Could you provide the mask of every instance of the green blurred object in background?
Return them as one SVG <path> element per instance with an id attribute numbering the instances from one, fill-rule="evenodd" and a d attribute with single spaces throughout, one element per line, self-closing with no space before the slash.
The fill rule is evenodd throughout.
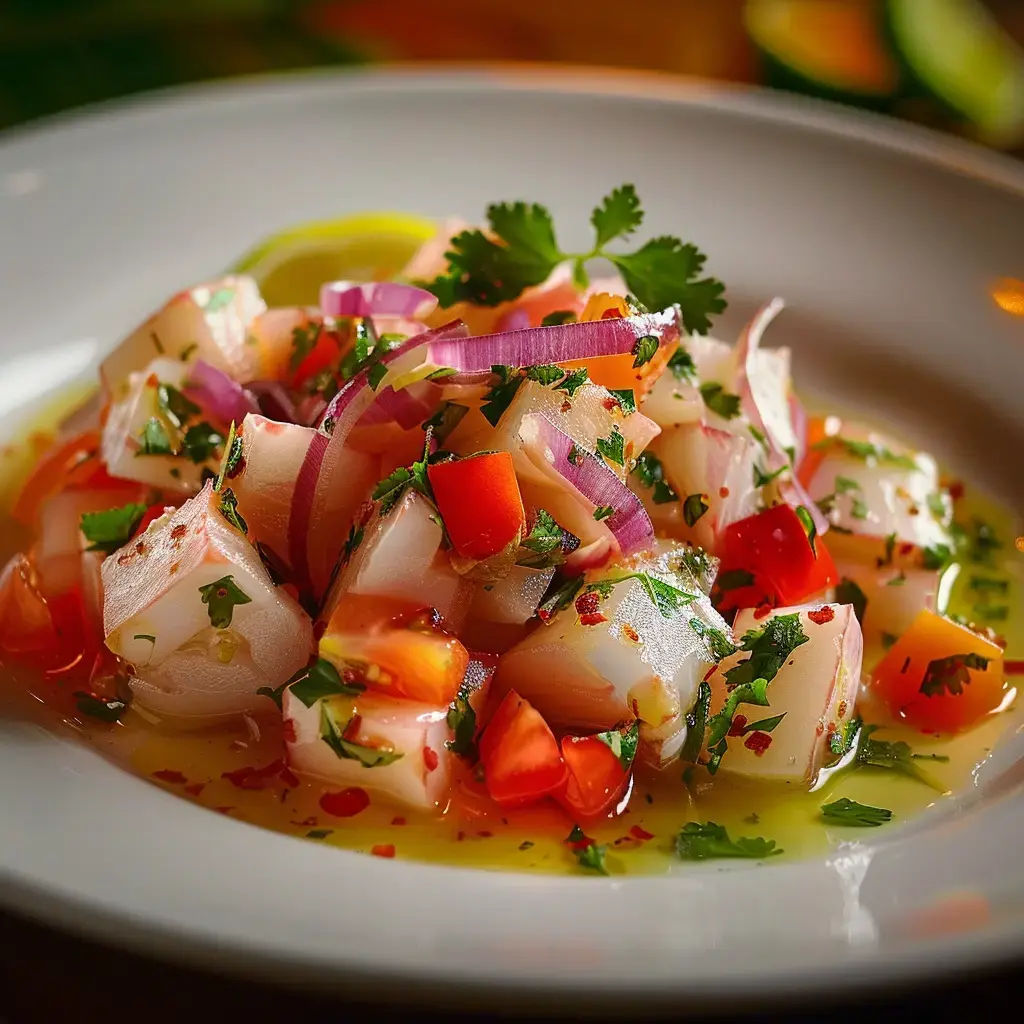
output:
<path id="1" fill-rule="evenodd" d="M 8 0 L 0 3 L 0 127 L 96 101 L 192 81 L 367 61 L 550 61 L 648 69 L 771 86 L 887 113 L 963 134 L 988 144 L 1024 153 L 1024 0 L 632 0 L 625 15 L 621 0 L 365 0 Z"/>

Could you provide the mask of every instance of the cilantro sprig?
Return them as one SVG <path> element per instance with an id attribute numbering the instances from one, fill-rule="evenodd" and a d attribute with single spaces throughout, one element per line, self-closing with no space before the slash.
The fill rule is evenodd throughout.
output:
<path id="1" fill-rule="evenodd" d="M 629 237 L 642 224 L 643 212 L 634 186 L 626 183 L 606 196 L 590 215 L 595 234 L 593 248 L 583 253 L 568 253 L 559 246 L 551 213 L 541 205 L 521 202 L 493 204 L 487 208 L 488 232 L 467 229 L 454 237 L 446 254 L 448 269 L 432 281 L 422 283 L 446 308 L 462 301 L 490 307 L 517 299 L 527 288 L 541 284 L 560 263 L 572 261 L 574 281 L 581 288 L 588 284 L 587 263 L 596 258 L 607 259 L 620 271 L 631 293 L 647 308 L 658 311 L 678 303 L 686 331 L 705 335 L 711 327 L 711 316 L 725 311 L 724 286 L 715 278 L 701 277 L 706 258 L 695 246 L 670 235 L 649 240 L 633 253 L 623 254 L 608 250 L 609 243 Z"/>
<path id="2" fill-rule="evenodd" d="M 734 841 L 730 837 L 726 828 L 714 822 L 691 822 L 684 826 L 676 839 L 676 852 L 681 859 L 698 860 L 721 858 L 763 859 L 784 853 L 774 840 L 769 840 L 762 837 L 742 837 Z"/>
<path id="3" fill-rule="evenodd" d="M 866 805 L 845 797 L 821 806 L 822 819 L 828 824 L 865 827 L 877 827 L 890 821 L 893 815 L 890 809 Z"/>
<path id="4" fill-rule="evenodd" d="M 80 529 L 86 540 L 90 541 L 89 551 L 101 551 L 108 555 L 128 542 L 134 534 L 146 512 L 146 506 L 138 503 L 130 503 L 123 506 L 104 511 L 84 513 L 80 521 Z"/>

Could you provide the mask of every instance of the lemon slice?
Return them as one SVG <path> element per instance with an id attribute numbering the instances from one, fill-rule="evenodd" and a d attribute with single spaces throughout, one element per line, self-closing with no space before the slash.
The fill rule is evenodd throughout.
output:
<path id="1" fill-rule="evenodd" d="M 423 243 L 436 233 L 437 225 L 431 220 L 408 214 L 382 212 L 366 213 L 344 218 L 300 224 L 270 237 L 245 254 L 233 267 L 233 271 L 253 275 L 266 302 L 271 306 L 317 305 L 320 287 L 326 281 L 341 279 L 362 281 L 385 280 L 395 276 Z"/>

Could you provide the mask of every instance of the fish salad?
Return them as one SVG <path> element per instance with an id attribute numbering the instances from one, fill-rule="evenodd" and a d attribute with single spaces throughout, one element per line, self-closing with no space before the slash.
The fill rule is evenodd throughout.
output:
<path id="1" fill-rule="evenodd" d="M 931 735 L 964 732 L 1009 703 L 1002 638 L 991 627 L 944 613 L 941 578 L 979 538 L 954 520 L 956 492 L 931 456 L 846 418 L 808 416 L 792 387 L 789 349 L 763 345 L 783 302 L 767 302 L 730 345 L 709 336 L 713 318 L 725 309 L 724 285 L 704 273 L 704 254 L 671 235 L 633 243 L 643 215 L 634 187 L 622 185 L 592 211 L 593 249 L 564 253 L 547 209 L 520 202 L 490 206 L 484 229 L 447 221 L 393 281 L 325 281 L 318 307 L 267 308 L 253 278 L 233 274 L 180 291 L 102 360 L 98 394 L 68 418 L 19 493 L 13 515 L 32 535 L 2 576 L 4 660 L 37 666 L 73 716 L 117 730 L 129 714 L 184 730 L 231 718 L 277 723 L 281 748 L 268 773 L 392 806 L 396 811 L 443 813 L 457 784 L 501 813 L 539 804 L 559 808 L 580 866 L 603 872 L 603 848 L 587 837 L 594 824 L 627 813 L 637 781 L 670 774 L 700 788 L 739 778 L 773 793 L 814 789 L 824 772 L 876 765 L 944 790 L 909 746 L 872 736 L 891 721 Z M 674 848 L 682 858 L 768 857 L 781 851 L 769 837 L 734 837 L 718 822 L 685 819 Z M 888 809 L 843 798 L 821 807 L 825 821 L 869 828 L 890 820 Z"/>

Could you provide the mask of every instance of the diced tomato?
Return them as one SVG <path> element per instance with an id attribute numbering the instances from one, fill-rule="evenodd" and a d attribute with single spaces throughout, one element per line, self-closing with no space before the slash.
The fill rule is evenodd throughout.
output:
<path id="1" fill-rule="evenodd" d="M 834 563 L 822 539 L 816 538 L 813 550 L 801 520 L 791 506 L 782 504 L 730 525 L 725 530 L 720 553 L 718 607 L 723 611 L 742 608 L 795 605 L 837 583 L 839 577 Z"/>
<path id="2" fill-rule="evenodd" d="M 448 704 L 455 696 L 464 677 L 469 661 L 468 651 L 459 640 L 441 631 L 426 632 L 414 629 L 384 629 L 372 634 L 340 633 L 326 632 L 320 641 L 319 653 L 345 676 L 356 680 L 370 688 L 395 696 L 437 705 Z"/>
<path id="3" fill-rule="evenodd" d="M 510 691 L 496 711 L 480 739 L 479 748 L 487 790 L 492 799 L 504 806 L 520 805 L 537 801 L 560 790 L 565 785 L 567 770 L 554 735 L 540 714 L 514 691 Z"/>
<path id="4" fill-rule="evenodd" d="M 1002 648 L 992 641 L 945 617 L 924 609 L 876 667 L 873 676 L 873 687 L 885 701 L 893 715 L 926 732 L 955 732 L 972 726 L 998 706 L 1005 696 Z"/>
<path id="5" fill-rule="evenodd" d="M 493 452 L 429 466 L 428 475 L 446 530 L 456 552 L 466 559 L 483 560 L 499 554 L 518 541 L 525 528 L 525 512 L 511 456 L 508 452 Z"/>
<path id="6" fill-rule="evenodd" d="M 568 776 L 564 788 L 556 794 L 556 799 L 576 817 L 589 818 L 605 815 L 615 808 L 625 792 L 629 781 L 629 771 L 624 768 L 621 760 L 606 743 L 594 736 L 579 737 L 566 735 L 561 742 L 561 752 L 568 770 Z"/>
<path id="7" fill-rule="evenodd" d="M 44 503 L 68 485 L 69 477 L 77 471 L 90 475 L 103 467 L 96 454 L 99 446 L 99 433 L 91 429 L 52 448 L 38 463 L 25 483 L 12 510 L 13 517 L 23 525 L 30 526 L 34 524 Z"/>
<path id="8" fill-rule="evenodd" d="M 289 387 L 296 387 L 309 380 L 322 371 L 338 365 L 342 356 L 342 343 L 337 333 L 321 328 L 312 347 L 286 381 Z"/>

